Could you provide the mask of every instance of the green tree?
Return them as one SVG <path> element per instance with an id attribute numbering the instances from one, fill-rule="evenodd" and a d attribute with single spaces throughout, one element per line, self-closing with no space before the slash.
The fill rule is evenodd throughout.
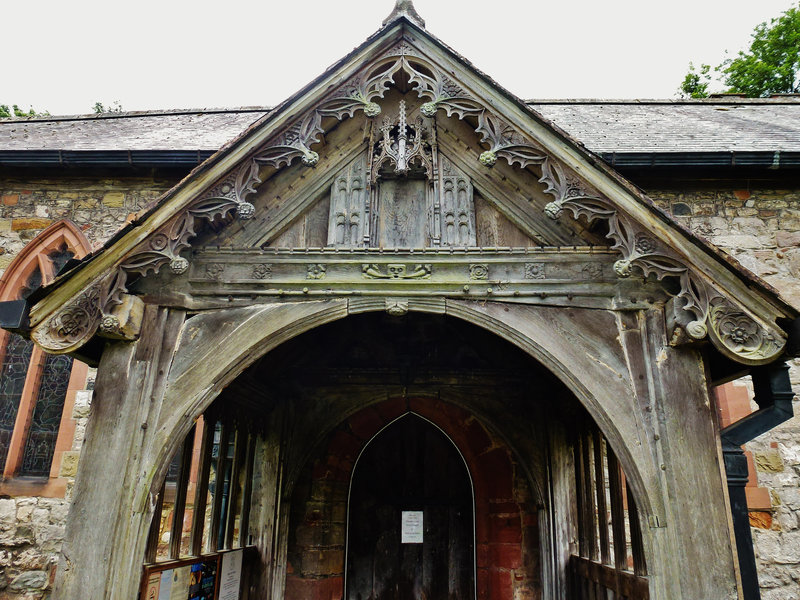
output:
<path id="1" fill-rule="evenodd" d="M 760 23 L 753 32 L 749 50 L 740 51 L 736 57 L 727 59 L 713 70 L 718 73 L 722 83 L 727 87 L 726 92 L 743 94 L 749 97 L 764 97 L 776 93 L 795 93 L 800 91 L 800 5 L 791 8 L 769 22 Z M 709 65 L 701 65 L 699 73 L 690 62 L 688 72 L 679 88 L 679 95 L 683 97 L 700 98 L 708 96 L 708 87 L 712 80 Z"/>
<path id="2" fill-rule="evenodd" d="M 123 112 L 123 108 L 118 100 L 112 103 L 111 105 L 107 106 L 100 102 L 99 101 L 94 104 L 93 110 L 95 114 L 112 113 L 118 113 Z"/>
<path id="3" fill-rule="evenodd" d="M 694 65 L 690 62 L 689 67 L 689 71 L 680 86 L 679 93 L 683 98 L 703 98 L 708 97 L 708 87 L 711 81 L 711 77 L 709 74 L 711 67 L 706 64 L 701 64 L 699 71 L 696 71 Z"/>
<path id="4" fill-rule="evenodd" d="M 761 97 L 776 93 L 792 93 L 800 91 L 800 7 L 793 7 L 768 23 L 761 23 L 755 28 L 749 50 L 745 52 L 741 51 L 736 58 L 724 61 L 720 67 L 725 82 L 729 87 L 729 92 L 745 94 L 750 97 Z"/>
<path id="5" fill-rule="evenodd" d="M 26 111 L 22 109 L 16 104 L 13 104 L 10 109 L 9 106 L 4 104 L 0 104 L 0 118 L 19 117 L 49 116 L 49 111 L 38 112 L 31 107 Z"/>

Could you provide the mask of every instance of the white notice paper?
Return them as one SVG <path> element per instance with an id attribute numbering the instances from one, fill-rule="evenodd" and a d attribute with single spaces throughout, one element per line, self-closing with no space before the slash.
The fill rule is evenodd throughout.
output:
<path id="1" fill-rule="evenodd" d="M 402 511 L 401 520 L 401 543 L 406 544 L 410 544 L 423 543 L 423 511 Z"/>
<path id="2" fill-rule="evenodd" d="M 171 590 L 173 575 L 173 569 L 162 571 L 161 576 L 160 586 L 159 597 L 158 595 L 159 600 L 169 600 L 171 594 Z"/>
<path id="3" fill-rule="evenodd" d="M 236 550 L 223 554 L 219 580 L 219 591 L 218 600 L 239 600 L 240 584 L 242 565 L 243 550 Z"/>

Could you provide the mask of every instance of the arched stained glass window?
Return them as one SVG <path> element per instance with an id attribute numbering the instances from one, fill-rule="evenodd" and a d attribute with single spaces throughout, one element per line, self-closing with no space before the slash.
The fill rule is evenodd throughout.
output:
<path id="1" fill-rule="evenodd" d="M 54 452 L 73 362 L 72 357 L 57 355 L 47 355 L 45 360 L 31 423 L 24 449 L 22 466 L 19 473 L 23 475 L 40 476 L 48 477 Z"/>
<path id="2" fill-rule="evenodd" d="M 65 356 L 45 354 L 30 341 L 14 333 L 0 332 L 0 465 L 3 469 L 3 480 L 19 476 L 48 478 L 54 471 L 53 460 L 59 441 L 59 434 L 73 367 L 73 358 Z M 50 282 L 71 258 L 85 256 L 91 248 L 85 237 L 75 226 L 67 221 L 62 221 L 51 226 L 29 243 L 8 267 L 0 280 L 0 300 L 12 300 L 26 298 L 39 287 Z M 72 439 L 61 442 L 69 449 Z"/>
<path id="3" fill-rule="evenodd" d="M 24 387 L 34 343 L 15 334 L 8 334 L 3 356 L 2 367 L 0 374 L 0 464 L 5 464 Z"/>

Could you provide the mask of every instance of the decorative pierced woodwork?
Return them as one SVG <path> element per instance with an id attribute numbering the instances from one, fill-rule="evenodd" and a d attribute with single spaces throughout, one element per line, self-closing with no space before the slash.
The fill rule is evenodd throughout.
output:
<path id="1" fill-rule="evenodd" d="M 581 167 L 571 164 L 531 133 L 534 129 L 520 126 L 520 115 L 503 114 L 481 86 L 458 80 L 423 42 L 400 35 L 391 47 L 365 60 L 341 83 L 301 110 L 207 188 L 129 250 L 112 267 L 35 326 L 32 338 L 49 352 L 72 353 L 96 334 L 131 340 L 138 336 L 136 312 L 124 307 L 130 277 L 146 277 L 168 265 L 176 276 L 188 271 L 186 252 L 203 222 L 224 225 L 234 212 L 244 221 L 253 216 L 256 207 L 248 201 L 267 177 L 297 161 L 310 168 L 318 164 L 326 131 L 345 118 L 364 118 L 365 138 L 369 138 L 365 180 L 349 166 L 333 183 L 327 243 L 337 247 L 456 247 L 476 244 L 472 182 L 438 154 L 437 129 L 449 117 L 467 125 L 484 150 L 475 157 L 484 168 L 494 168 L 499 159 L 538 178 L 542 191 L 554 198 L 544 209 L 548 217 L 558 220 L 565 210 L 582 223 L 603 222 L 614 249 L 621 255 L 613 270 L 620 280 L 636 275 L 678 281 L 671 319 L 674 344 L 709 339 L 722 354 L 740 363 L 755 365 L 772 361 L 784 351 L 787 335 L 773 323 L 781 311 L 755 297 L 744 301 L 733 296 L 709 269 L 707 260 L 696 262 L 687 243 L 678 248 L 663 227 L 652 227 L 660 219 L 655 210 L 640 211 L 647 199 L 608 197 L 579 174 Z M 386 93 L 394 85 L 402 95 L 395 117 L 387 115 L 379 126 L 373 120 L 389 104 Z M 413 117 L 409 108 L 412 93 L 422 102 Z"/>

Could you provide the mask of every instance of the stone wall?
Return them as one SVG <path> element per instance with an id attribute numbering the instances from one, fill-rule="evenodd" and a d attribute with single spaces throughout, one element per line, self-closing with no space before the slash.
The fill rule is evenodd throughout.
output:
<path id="1" fill-rule="evenodd" d="M 736 258 L 741 263 L 779 290 L 782 297 L 795 306 L 800 308 L 800 190 L 754 187 L 747 188 L 717 188 L 690 192 L 664 189 L 650 190 L 649 194 L 660 206 L 674 215 L 684 224 Z M 751 519 L 756 550 L 763 600 L 800 600 L 800 402 L 797 398 L 793 401 L 795 417 L 747 445 L 753 455 L 759 486 L 768 489 L 771 502 L 768 518 Z M 793 388 L 800 391 L 800 361 L 794 361 L 790 373 Z"/>
<path id="2" fill-rule="evenodd" d="M 0 271 L 6 268 L 23 246 L 51 224 L 62 219 L 70 219 L 80 228 L 94 246 L 99 246 L 114 234 L 134 213 L 147 206 L 173 185 L 177 180 L 154 179 L 150 177 L 115 179 L 84 178 L 68 176 L 50 179 L 41 177 L 9 178 L 0 177 Z"/>

